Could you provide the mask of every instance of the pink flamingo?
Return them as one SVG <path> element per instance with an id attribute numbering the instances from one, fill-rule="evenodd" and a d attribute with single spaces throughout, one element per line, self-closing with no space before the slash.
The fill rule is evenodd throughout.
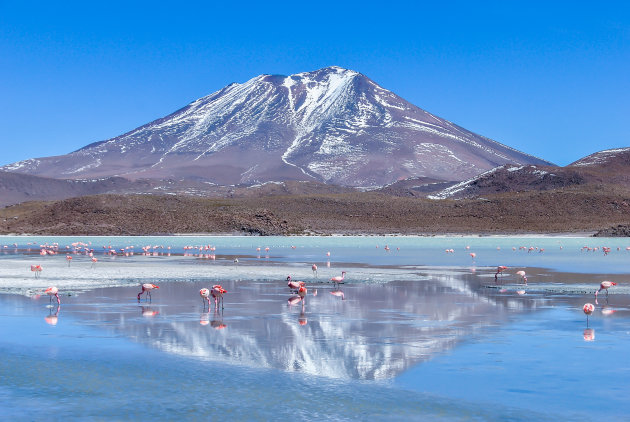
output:
<path id="1" fill-rule="evenodd" d="M 53 301 L 52 300 L 52 296 L 55 296 L 59 306 L 60 304 L 60 299 L 58 293 L 58 288 L 54 286 L 48 287 L 45 291 L 46 294 L 49 295 L 49 302 Z"/>
<path id="2" fill-rule="evenodd" d="M 330 280 L 338 286 L 339 284 L 344 283 L 344 282 L 346 271 L 342 271 L 341 276 L 336 276 L 331 278 Z"/>
<path id="3" fill-rule="evenodd" d="M 41 274 L 42 269 L 41 265 L 31 265 L 30 270 L 35 273 L 35 278 L 39 278 L 40 272 Z"/>
<path id="4" fill-rule="evenodd" d="M 66 258 L 68 265 L 69 267 L 71 263 L 73 258 L 71 255 L 67 255 Z"/>
<path id="5" fill-rule="evenodd" d="M 202 299 L 202 304 L 204 300 L 206 300 L 208 305 L 208 309 L 210 306 L 210 299 L 209 301 L 210 294 L 210 290 L 206 288 L 201 288 L 203 289 L 200 289 L 199 293 Z M 204 310 L 205 308 L 205 302 L 204 304 Z"/>
<path id="6" fill-rule="evenodd" d="M 292 281 L 291 276 L 289 275 L 286 280 L 287 280 L 288 284 L 287 282 L 288 287 L 292 290 L 297 290 L 301 287 L 305 285 L 305 282 L 301 281 Z"/>
<path id="7" fill-rule="evenodd" d="M 519 271 L 517 271 L 516 274 L 520 276 L 522 281 L 523 281 L 526 286 L 527 284 L 527 279 L 525 271 L 521 270 Z"/>
<path id="8" fill-rule="evenodd" d="M 312 270 L 315 277 L 317 278 L 317 266 L 316 264 L 312 264 Z"/>
<path id="9" fill-rule="evenodd" d="M 141 291 L 137 296 L 138 302 L 140 301 L 140 296 L 146 292 L 147 296 L 146 295 L 146 299 L 151 300 L 152 298 L 151 294 L 151 290 L 155 289 L 159 289 L 159 286 L 153 284 L 147 283 L 141 285 L 142 290 Z"/>
<path id="10" fill-rule="evenodd" d="M 94 268 L 98 260 L 96 257 L 92 257 L 91 259 L 92 265 L 91 263 L 91 268 Z"/>
<path id="11" fill-rule="evenodd" d="M 600 287 L 595 293 L 595 297 L 597 301 L 597 296 L 598 294 L 601 290 L 605 290 L 606 292 L 606 297 L 608 297 L 608 289 L 613 286 L 617 285 L 617 283 L 609 281 L 603 281 L 600 283 Z"/>
<path id="12" fill-rule="evenodd" d="M 307 288 L 304 286 L 300 286 L 297 292 L 298 295 L 303 301 L 307 293 Z"/>
<path id="13" fill-rule="evenodd" d="M 470 255 L 473 261 L 473 263 L 476 257 L 476 253 L 472 252 L 468 255 Z"/>
<path id="14" fill-rule="evenodd" d="M 215 303 L 215 309 L 217 309 L 219 300 L 221 303 L 221 309 L 223 309 L 223 295 L 228 292 L 220 285 L 213 285 L 212 287 L 211 294 L 214 299 Z"/>
<path id="15" fill-rule="evenodd" d="M 585 305 L 584 303 L 583 310 L 584 313 L 587 317 L 587 326 L 588 328 L 589 318 L 588 318 L 594 311 L 595 307 L 594 305 L 590 303 L 586 303 Z"/>
<path id="16" fill-rule="evenodd" d="M 506 266 L 499 266 L 498 265 L 497 270 L 494 276 L 495 280 L 496 281 L 499 274 L 502 274 L 502 272 L 509 268 Z"/>

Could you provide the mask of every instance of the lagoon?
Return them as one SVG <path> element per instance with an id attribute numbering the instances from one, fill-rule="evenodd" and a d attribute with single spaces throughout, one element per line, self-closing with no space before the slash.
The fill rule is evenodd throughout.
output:
<path id="1" fill-rule="evenodd" d="M 290 417 L 313 420 L 418 420 L 428 418 L 446 420 L 561 420 L 623 419 L 630 409 L 625 397 L 630 388 L 630 361 L 624 358 L 630 344 L 630 286 L 626 280 L 630 255 L 628 239 L 564 237 L 183 237 L 0 237 L 0 295 L 0 405 L 11 420 L 66 419 L 208 420 L 223 417 L 238 420 L 278 420 Z M 198 291 L 218 282 L 227 289 L 224 310 L 204 309 Z M 588 323 L 581 309 L 605 278 L 620 283 L 602 296 Z M 291 293 L 284 282 L 287 275 L 305 281 L 309 291 L 305 301 L 290 306 Z M 135 300 L 141 282 L 161 285 L 149 302 Z M 40 294 L 47 285 L 59 286 L 62 302 L 59 309 Z M 99 260 L 93 267 L 88 255 L 72 252 L 75 241 L 88 246 Z M 41 256 L 40 246 L 58 244 L 59 254 Z M 327 280 L 347 270 L 346 282 L 338 288 Z M 28 268 L 36 262 L 44 267 L 38 280 Z M 499 264 L 510 267 L 495 282 L 494 275 Z M 527 287 L 514 273 L 520 269 L 528 273 Z M 317 275 L 310 270 L 313 263 L 318 265 Z M 600 247 L 612 248 L 605 256 Z M 68 265 L 66 252 L 74 258 Z"/>

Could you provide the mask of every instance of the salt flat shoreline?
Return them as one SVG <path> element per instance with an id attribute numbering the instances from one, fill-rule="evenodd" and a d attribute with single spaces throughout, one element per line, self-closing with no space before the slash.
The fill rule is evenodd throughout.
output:
<path id="1" fill-rule="evenodd" d="M 513 237 L 520 238 L 592 238 L 598 231 L 586 231 L 582 232 L 573 232 L 515 233 L 510 232 L 500 233 L 480 233 L 474 234 L 468 233 L 412 234 L 390 233 L 380 234 L 382 233 L 338 233 L 306 235 L 302 234 L 292 234 L 277 236 L 276 235 L 270 236 L 248 235 L 240 233 L 184 233 L 129 235 L 97 235 L 85 234 L 69 235 L 65 234 L 61 235 L 48 234 L 16 233 L 0 234 L 0 239 L 10 237 L 49 237 L 72 238 L 90 237 L 93 238 L 126 237 L 144 238 L 153 237 L 176 237 L 180 238 L 211 237 L 230 237 L 259 238 L 263 239 L 271 237 L 301 238 L 334 237 L 382 237 L 387 238 L 391 237 L 408 238 L 502 238 L 509 238 Z"/>

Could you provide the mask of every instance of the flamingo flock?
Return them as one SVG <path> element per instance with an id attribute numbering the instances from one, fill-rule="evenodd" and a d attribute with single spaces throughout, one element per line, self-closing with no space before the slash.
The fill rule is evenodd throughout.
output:
<path id="1" fill-rule="evenodd" d="M 63 251 L 68 267 L 73 263 L 73 255 L 85 255 L 90 257 L 91 268 L 95 268 L 98 259 L 94 255 L 94 250 L 91 243 L 76 242 L 63 248 L 57 243 L 39 245 L 39 254 L 43 256 L 56 255 Z M 204 306 L 210 307 L 210 296 L 214 300 L 215 309 L 224 308 L 224 296 L 228 291 L 218 284 L 209 289 L 205 287 L 199 291 Z M 295 295 L 288 300 L 290 305 L 301 303 L 303 307 L 308 291 L 305 281 L 293 281 L 289 275 L 286 284 Z M 610 288 L 617 286 L 616 282 L 605 280 L 600 283 L 599 289 L 595 291 L 595 304 L 587 303 L 583 306 L 583 311 L 587 318 L 587 328 L 590 317 L 597 307 L 599 293 L 605 292 L 608 299 Z M 191 256 L 216 259 L 216 247 L 212 245 L 184 246 L 184 256 Z M 134 256 L 134 246 L 132 245 L 117 249 L 109 245 L 103 245 L 104 255 L 115 257 Z M 148 245 L 140 248 L 144 256 L 156 256 L 164 254 L 170 255 L 171 246 L 155 245 Z M 338 287 L 345 282 L 346 271 L 342 271 L 340 275 L 329 278 L 336 288 L 330 294 L 345 300 L 345 295 Z M 141 291 L 136 295 L 139 302 L 142 295 L 146 295 L 145 301 L 152 301 L 152 292 L 160 287 L 151 283 L 141 284 Z M 579 251 L 583 253 L 592 253 L 601 251 L 605 257 L 612 253 L 613 249 L 607 246 L 583 246 Z M 513 252 L 519 251 L 544 253 L 546 249 L 536 246 L 511 247 Z M 51 286 L 43 292 L 48 295 L 51 303 L 54 297 L 60 305 L 59 291 L 57 287 Z M 504 265 L 498 265 L 494 274 L 495 281 L 504 276 L 508 271 L 509 267 Z M 513 273 L 518 276 L 521 283 L 527 286 L 528 282 L 527 273 L 523 270 L 519 270 Z M 35 278 L 39 278 L 43 270 L 42 266 L 38 264 L 32 264 L 29 269 L 34 273 Z M 474 264 L 478 253 L 470 251 L 471 247 L 466 245 L 466 250 Z M 316 264 L 311 264 L 311 268 L 314 278 L 318 278 L 318 268 Z M 602 315 L 609 315 L 616 311 L 611 309 L 603 308 Z M 448 254 L 455 254 L 455 249 L 449 248 L 444 250 Z M 239 260 L 237 256 L 232 260 L 235 265 L 239 265 Z M 518 290 L 517 294 L 526 294 L 525 290 Z M 264 252 L 269 253 L 271 247 L 265 247 Z M 332 252 L 326 251 L 325 256 L 330 257 Z M 384 250 L 390 252 L 390 247 L 385 245 Z M 263 248 L 257 246 L 256 251 L 260 252 Z M 625 248 L 625 252 L 630 252 L 630 246 Z M 291 249 L 296 250 L 296 246 L 292 244 Z M 13 248 L 18 248 L 18 244 L 13 244 Z M 616 247 L 618 253 L 623 249 Z M 330 260 L 326 265 L 330 268 Z M 3 249 L 9 249 L 6 244 Z M 502 249 L 497 247 L 497 252 Z M 316 295 L 315 289 L 312 295 Z"/>

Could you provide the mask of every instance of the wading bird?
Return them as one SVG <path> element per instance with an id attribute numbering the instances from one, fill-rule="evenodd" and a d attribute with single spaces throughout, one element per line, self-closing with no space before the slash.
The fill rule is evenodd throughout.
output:
<path id="1" fill-rule="evenodd" d="M 584 313 L 587 317 L 587 326 L 588 328 L 589 318 L 589 317 L 593 312 L 595 308 L 595 306 L 594 305 L 590 303 L 586 303 L 585 305 L 584 303 L 583 310 Z"/>
<path id="2" fill-rule="evenodd" d="M 497 270 L 494 276 L 495 280 L 496 281 L 499 274 L 502 274 L 502 272 L 509 268 L 506 266 L 499 266 L 498 265 Z"/>
<path id="3" fill-rule="evenodd" d="M 212 287 L 211 294 L 214 299 L 215 303 L 215 309 L 219 308 L 218 307 L 218 304 L 220 301 L 221 305 L 221 309 L 223 309 L 223 295 L 228 292 L 220 285 L 213 285 Z"/>
<path id="4" fill-rule="evenodd" d="M 209 301 L 210 294 L 210 290 L 206 288 L 201 288 L 203 289 L 200 289 L 199 293 L 202 299 L 202 302 L 205 310 L 205 306 L 206 304 L 203 300 L 207 301 L 208 308 L 209 310 L 210 304 L 210 299 Z"/>
<path id="5" fill-rule="evenodd" d="M 344 282 L 346 271 L 342 271 L 341 276 L 336 276 L 331 278 L 330 280 L 337 285 L 344 283 Z"/>
<path id="6" fill-rule="evenodd" d="M 292 281 L 291 276 L 289 275 L 286 280 L 287 280 L 287 284 L 290 289 L 293 290 L 297 291 L 299 288 L 305 285 L 305 282 L 301 281 Z"/>
<path id="7" fill-rule="evenodd" d="M 48 287 L 45 291 L 46 294 L 49 295 L 49 302 L 52 302 L 52 296 L 55 296 L 57 301 L 58 305 L 60 305 L 60 299 L 58 293 L 58 288 L 54 286 Z"/>
<path id="8" fill-rule="evenodd" d="M 31 265 L 30 270 L 35 273 L 35 278 L 39 278 L 41 271 L 42 273 L 42 269 L 41 265 Z"/>
<path id="9" fill-rule="evenodd" d="M 606 295 L 608 298 L 608 289 L 611 287 L 616 285 L 617 283 L 609 281 L 603 281 L 600 283 L 600 287 L 595 293 L 595 297 L 597 300 L 597 296 L 600 291 L 604 290 L 606 291 Z"/>
<path id="10" fill-rule="evenodd" d="M 142 290 L 141 291 L 137 296 L 138 301 L 140 301 L 140 296 L 146 292 L 147 296 L 147 300 L 151 300 L 152 298 L 151 294 L 151 290 L 155 289 L 159 289 L 159 286 L 153 284 L 147 283 L 141 285 Z"/>

